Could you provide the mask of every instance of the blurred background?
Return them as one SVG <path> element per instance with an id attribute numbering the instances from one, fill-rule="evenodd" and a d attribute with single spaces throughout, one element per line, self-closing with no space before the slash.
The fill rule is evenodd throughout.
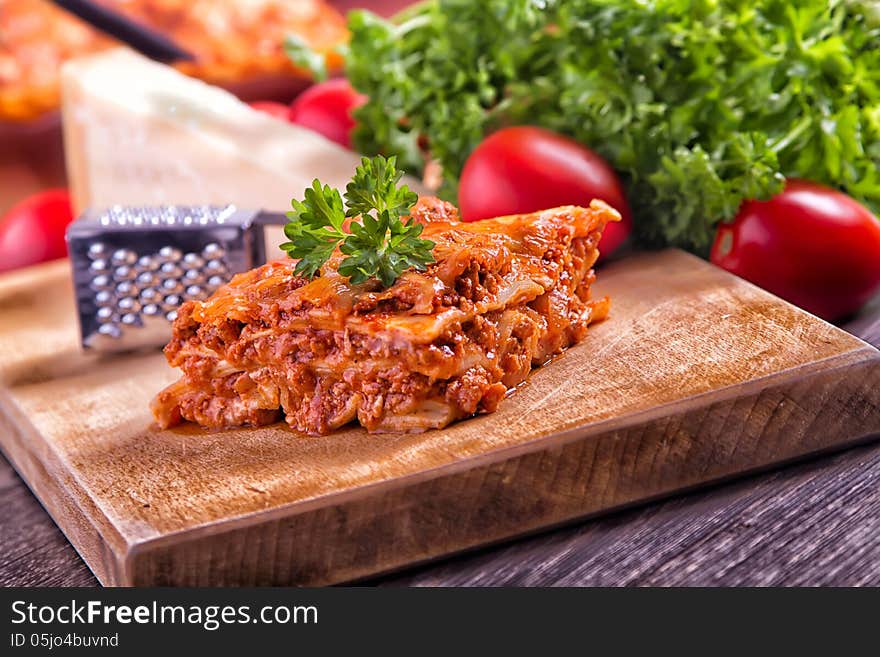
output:
<path id="1" fill-rule="evenodd" d="M 345 39 L 344 13 L 353 8 L 366 8 L 388 17 L 409 4 L 410 0 L 113 0 L 95 0 L 169 36 L 194 54 L 195 61 L 176 65 L 181 71 L 226 88 L 248 102 L 270 101 L 288 103 L 310 83 L 290 62 L 281 48 L 285 34 L 295 33 L 314 46 L 331 45 Z M 115 41 L 47 0 L 0 0 L 0 217 L 14 205 L 42 189 L 66 187 L 59 112 L 58 76 L 61 64 L 68 59 L 113 47 Z"/>

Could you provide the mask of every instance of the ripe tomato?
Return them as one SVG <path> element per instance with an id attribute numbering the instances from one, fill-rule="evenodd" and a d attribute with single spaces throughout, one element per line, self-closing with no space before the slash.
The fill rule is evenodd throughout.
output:
<path id="1" fill-rule="evenodd" d="M 53 189 L 37 193 L 21 201 L 7 212 L 0 220 L 0 272 L 16 269 L 49 260 L 65 257 L 67 253 L 65 238 L 66 227 L 72 220 L 72 213 L 69 195 L 66 189 Z"/>
<path id="2" fill-rule="evenodd" d="M 486 138 L 473 152 L 465 163 L 459 186 L 460 210 L 465 221 L 474 221 L 498 216 L 533 212 L 562 205 L 588 205 L 591 200 L 600 199 L 617 209 L 623 221 L 607 225 L 601 241 L 602 254 L 608 255 L 622 243 L 631 231 L 632 222 L 630 209 L 622 186 L 611 167 L 596 154 L 575 141 L 546 129 L 528 126 L 503 128 Z"/>
<path id="3" fill-rule="evenodd" d="M 744 204 L 732 223 L 719 225 L 710 258 L 712 262 L 829 321 L 840 319 L 857 310 L 880 288 L 880 223 L 867 209 L 845 194 L 811 182 L 790 179 L 782 193 L 767 201 L 749 201 Z"/>
<path id="4" fill-rule="evenodd" d="M 250 107 L 256 110 L 261 111 L 274 117 L 281 120 L 287 121 L 289 116 L 289 106 L 275 101 L 255 101 L 249 103 Z"/>
<path id="5" fill-rule="evenodd" d="M 365 96 L 356 92 L 346 78 L 338 78 L 315 84 L 297 97 L 290 106 L 288 118 L 291 122 L 304 126 L 349 149 L 352 147 L 351 131 L 356 124 L 351 112 L 367 101 Z"/>

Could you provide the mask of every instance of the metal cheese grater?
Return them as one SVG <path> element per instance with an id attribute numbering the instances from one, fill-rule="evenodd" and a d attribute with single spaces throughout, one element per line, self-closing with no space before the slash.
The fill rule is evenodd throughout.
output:
<path id="1" fill-rule="evenodd" d="M 165 345 L 171 336 L 171 323 L 183 301 L 204 299 L 236 274 L 266 262 L 264 226 L 286 223 L 285 215 L 251 210 L 243 210 L 230 206 L 198 206 L 114 207 L 98 211 L 89 209 L 69 227 L 67 237 L 79 314 L 82 343 L 85 348 L 106 351 L 120 351 Z"/>

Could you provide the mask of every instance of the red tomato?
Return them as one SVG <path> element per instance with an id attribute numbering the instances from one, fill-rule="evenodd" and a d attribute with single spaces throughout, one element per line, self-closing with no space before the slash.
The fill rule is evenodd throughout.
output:
<path id="1" fill-rule="evenodd" d="M 356 92 L 346 78 L 338 78 L 315 84 L 297 97 L 290 106 L 288 118 L 291 122 L 304 126 L 349 149 L 352 147 L 351 131 L 356 124 L 351 112 L 368 100 L 365 96 Z"/>
<path id="2" fill-rule="evenodd" d="M 611 167 L 596 154 L 575 141 L 546 129 L 527 126 L 504 128 L 486 138 L 472 153 L 465 164 L 459 185 L 459 202 L 463 220 L 472 221 L 512 214 L 528 213 L 563 205 L 588 205 L 592 199 L 601 199 L 619 211 L 623 221 L 607 225 L 601 243 L 602 254 L 608 255 L 622 243 L 631 231 L 631 214 L 623 188 Z"/>
<path id="3" fill-rule="evenodd" d="M 66 227 L 73 220 L 69 193 L 64 189 L 52 189 L 32 195 L 11 208 L 0 220 L 0 272 L 16 269 L 46 261 L 65 257 L 67 253 L 65 238 Z"/>
<path id="4" fill-rule="evenodd" d="M 281 120 L 288 121 L 289 107 L 285 104 L 273 101 L 255 101 L 248 104 L 255 110 L 261 111 L 274 117 Z"/>
<path id="5" fill-rule="evenodd" d="M 880 287 L 880 223 L 867 209 L 845 194 L 811 182 L 790 180 L 782 193 L 767 201 L 749 201 L 744 204 L 732 223 L 719 226 L 710 257 L 712 262 L 829 321 L 843 318 L 860 308 Z"/>

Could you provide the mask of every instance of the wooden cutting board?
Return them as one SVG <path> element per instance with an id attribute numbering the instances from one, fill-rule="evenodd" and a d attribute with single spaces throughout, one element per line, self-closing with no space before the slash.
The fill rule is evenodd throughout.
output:
<path id="1" fill-rule="evenodd" d="M 79 351 L 70 280 L 64 261 L 0 278 L 0 441 L 6 454 L 101 581 L 108 585 L 324 584 L 355 579 L 649 499 L 858 441 L 880 432 L 880 352 L 852 336 L 680 251 L 634 256 L 601 270 L 596 292 L 613 296 L 611 319 L 593 328 L 585 341 L 539 371 L 494 414 L 463 421 L 444 430 L 412 435 L 370 435 L 353 428 L 320 438 L 300 436 L 283 426 L 212 433 L 193 428 L 161 432 L 153 426 L 147 403 L 157 390 L 177 377 L 159 353 L 104 358 Z"/>

